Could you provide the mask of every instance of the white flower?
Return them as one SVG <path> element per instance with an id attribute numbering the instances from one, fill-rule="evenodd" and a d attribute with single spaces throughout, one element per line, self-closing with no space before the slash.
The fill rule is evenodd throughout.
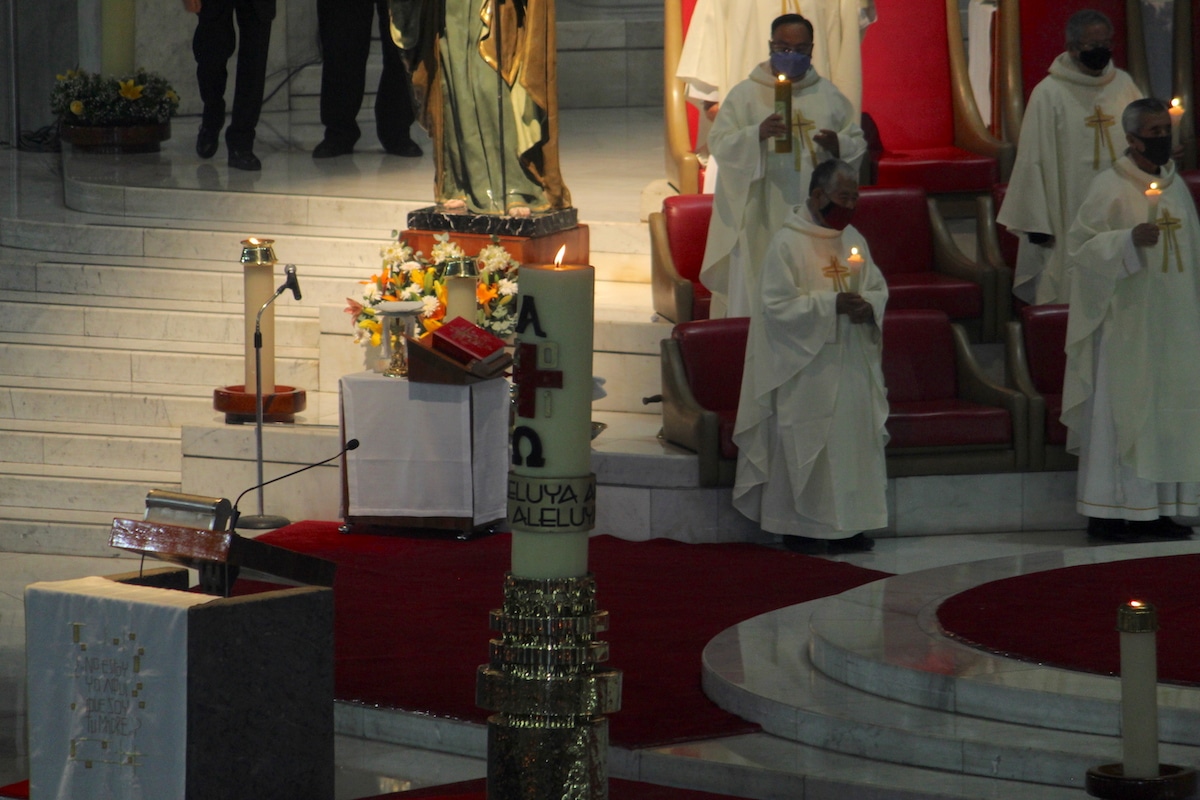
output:
<path id="1" fill-rule="evenodd" d="M 422 268 L 422 265 L 417 261 L 411 260 L 411 258 L 400 265 L 400 269 L 406 272 L 416 269 Z"/>
<path id="2" fill-rule="evenodd" d="M 416 286 L 409 285 L 402 289 L 400 293 L 401 299 L 408 301 L 422 299 L 420 290 Z"/>
<path id="3" fill-rule="evenodd" d="M 420 299 L 424 302 L 423 316 L 431 317 L 435 314 L 439 307 L 439 303 L 436 296 L 426 296 Z"/>
<path id="4" fill-rule="evenodd" d="M 507 296 L 516 294 L 518 290 L 517 282 L 507 278 L 503 278 L 498 281 L 498 294 L 502 296 Z"/>

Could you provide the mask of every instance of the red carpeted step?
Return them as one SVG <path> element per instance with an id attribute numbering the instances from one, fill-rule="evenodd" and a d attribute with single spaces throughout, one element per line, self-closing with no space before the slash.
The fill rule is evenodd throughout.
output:
<path id="1" fill-rule="evenodd" d="M 701 651 L 710 639 L 725 628 L 761 613 L 843 591 L 887 574 L 750 544 L 689 544 L 663 539 L 634 543 L 606 535 L 591 539 L 589 567 L 597 578 L 599 607 L 610 612 L 611 666 L 623 671 L 623 709 L 610 718 L 610 741 L 622 747 L 646 747 L 757 730 L 756 726 L 719 709 L 701 692 Z M 503 573 L 509 568 L 510 536 L 500 535 L 464 542 L 451 539 L 339 534 L 335 522 L 301 522 L 259 537 L 263 541 L 333 560 L 339 564 L 335 586 L 336 696 L 340 699 L 484 723 L 488 712 L 475 706 L 475 672 L 488 656 L 488 610 L 501 606 Z"/>
<path id="2" fill-rule="evenodd" d="M 1133 598 L 1152 603 L 1158 609 L 1160 628 L 1157 641 L 1159 680 L 1167 683 L 1200 684 L 1200 597 L 1196 592 L 1196 577 L 1200 572 L 1200 555 L 1181 555 L 1077 566 L 1028 574 L 989 583 L 957 594 L 942 603 L 937 613 L 942 629 L 949 635 L 974 646 L 1014 658 L 1083 671 L 1114 675 L 1119 673 L 1119 635 L 1116 630 L 1117 608 Z"/>

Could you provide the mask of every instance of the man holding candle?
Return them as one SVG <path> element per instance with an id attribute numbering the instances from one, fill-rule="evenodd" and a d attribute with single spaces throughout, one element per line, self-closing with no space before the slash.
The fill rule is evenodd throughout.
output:
<path id="1" fill-rule="evenodd" d="M 1142 94 L 1128 74 L 1112 65 L 1113 26 L 1105 15 L 1095 10 L 1082 10 L 1071 16 L 1066 26 L 1066 51 L 1052 63 L 1048 75 L 1032 91 L 1022 123 L 1016 160 L 1004 202 L 996 220 L 1021 238 L 1012 293 L 1025 302 L 1035 304 L 1068 303 L 1070 282 L 1065 272 L 1066 256 L 1065 237 L 1093 177 L 1116 161 L 1119 146 L 1118 113 Z"/>
<path id="2" fill-rule="evenodd" d="M 768 61 L 759 64 L 747 79 L 732 88 L 713 124 L 709 139 L 711 152 L 722 164 L 721 178 L 717 185 L 701 275 L 702 283 L 714 293 L 711 316 L 747 316 L 756 290 L 758 269 L 773 234 L 779 229 L 793 206 L 801 203 L 813 169 L 823 161 L 840 158 L 856 169 L 866 151 L 865 137 L 854 119 L 854 109 L 846 97 L 812 68 L 813 36 L 812 25 L 800 15 L 788 14 L 777 18 L 772 26 Z M 790 81 L 791 120 L 776 112 L 776 88 Z M 791 146 L 785 153 L 775 145 L 778 137 L 789 137 Z"/>
<path id="3" fill-rule="evenodd" d="M 1192 530 L 1171 520 L 1172 516 L 1200 516 L 1200 365 L 1193 348 L 1200 339 L 1200 223 L 1190 193 L 1171 160 L 1171 123 L 1165 102 L 1150 98 L 1129 103 L 1121 119 L 1129 147 L 1113 166 L 1096 177 L 1083 200 L 1068 239 L 1072 273 L 1062 419 L 1068 430 L 1067 450 L 1079 454 L 1077 509 L 1089 518 L 1088 535 L 1101 540 L 1129 541 L 1141 538 L 1189 538 Z"/>
<path id="4" fill-rule="evenodd" d="M 870 550 L 874 543 L 861 532 L 887 526 L 885 447 L 888 408 L 881 365 L 881 322 L 888 295 L 886 283 L 870 256 L 865 239 L 849 223 L 857 201 L 857 171 L 841 160 L 825 161 L 814 170 L 808 200 L 795 208 L 772 240 L 763 264 L 760 291 L 754 296 L 739 408 L 733 437 L 739 452 L 732 504 L 766 531 L 783 535 L 789 549 L 813 554 Z"/>

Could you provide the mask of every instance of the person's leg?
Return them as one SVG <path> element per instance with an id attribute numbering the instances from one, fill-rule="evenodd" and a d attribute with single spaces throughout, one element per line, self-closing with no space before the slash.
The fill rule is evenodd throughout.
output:
<path id="1" fill-rule="evenodd" d="M 240 41 L 238 52 L 233 105 L 230 125 L 226 132 L 226 143 L 231 155 L 230 164 L 245 169 L 258 169 L 252 154 L 255 137 L 255 130 L 260 114 L 263 100 L 272 20 L 264 17 L 249 0 L 237 0 L 235 7 Z M 242 164 L 235 164 L 235 153 L 251 156 Z"/>
<path id="2" fill-rule="evenodd" d="M 421 148 L 411 139 L 411 127 L 415 120 L 409 74 L 403 62 L 402 52 L 391 37 L 387 0 L 374 0 L 382 48 L 383 66 L 375 100 L 374 109 L 377 134 L 380 142 L 389 154 L 411 157 L 422 156 Z"/>
<path id="3" fill-rule="evenodd" d="M 320 119 L 325 128 L 323 141 L 314 152 L 315 157 L 339 155 L 350 152 L 361 134 L 356 118 L 363 101 L 367 64 L 371 43 L 372 19 L 375 12 L 373 0 L 317 0 L 319 34 L 322 51 L 322 72 L 320 106 Z"/>
<path id="4" fill-rule="evenodd" d="M 217 149 L 219 134 L 225 123 L 225 102 L 224 97 L 227 81 L 227 63 L 236 48 L 236 36 L 233 19 L 233 5 L 231 0 L 210 0 L 203 4 L 197 18 L 197 25 L 193 38 L 193 52 L 197 67 L 197 84 L 203 107 L 201 125 L 197 140 L 197 153 L 204 158 L 211 157 Z"/>

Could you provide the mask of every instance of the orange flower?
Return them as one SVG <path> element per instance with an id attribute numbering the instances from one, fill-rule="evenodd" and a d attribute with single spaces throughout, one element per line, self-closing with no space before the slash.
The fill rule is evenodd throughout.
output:
<path id="1" fill-rule="evenodd" d="M 477 286 L 477 301 L 481 304 L 485 305 L 496 298 L 499 292 L 498 284 L 488 284 L 480 282 Z"/>

